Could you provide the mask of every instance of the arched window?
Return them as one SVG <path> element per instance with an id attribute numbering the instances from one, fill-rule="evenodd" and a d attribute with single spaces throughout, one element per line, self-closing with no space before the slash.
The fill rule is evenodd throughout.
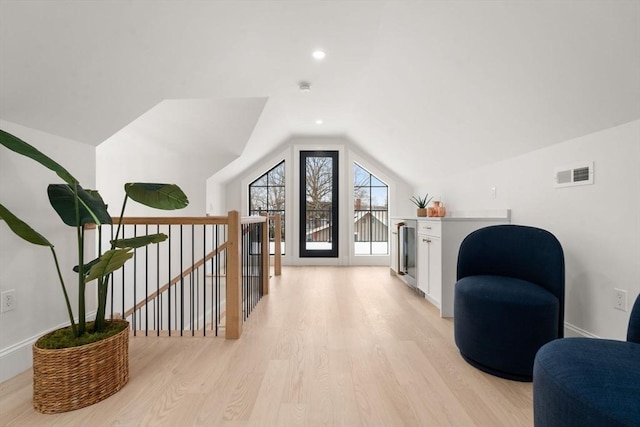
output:
<path id="1" fill-rule="evenodd" d="M 249 185 L 249 215 L 259 215 L 265 213 L 268 215 L 280 214 L 282 220 L 281 237 L 282 235 L 281 252 L 285 255 L 285 162 L 283 161 L 258 178 Z M 270 249 L 270 253 L 274 255 L 274 229 L 269 229 Z"/>
<path id="2" fill-rule="evenodd" d="M 388 212 L 388 186 L 374 175 L 358 164 L 354 162 L 354 248 L 355 255 L 387 255 L 389 250 L 388 241 L 388 227 L 389 223 Z"/>

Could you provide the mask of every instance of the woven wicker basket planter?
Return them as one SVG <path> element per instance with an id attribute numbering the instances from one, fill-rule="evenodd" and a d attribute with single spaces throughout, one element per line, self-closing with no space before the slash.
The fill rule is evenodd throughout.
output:
<path id="1" fill-rule="evenodd" d="M 128 322 L 118 321 L 128 324 L 122 332 L 101 341 L 77 347 L 61 349 L 40 349 L 33 345 L 33 405 L 36 410 L 43 413 L 57 413 L 70 411 L 91 405 L 103 400 L 120 390 L 129 380 L 128 352 L 129 332 Z"/>

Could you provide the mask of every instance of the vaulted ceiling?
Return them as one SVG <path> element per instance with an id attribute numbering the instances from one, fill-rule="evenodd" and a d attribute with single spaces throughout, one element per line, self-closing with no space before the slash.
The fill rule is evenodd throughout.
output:
<path id="1" fill-rule="evenodd" d="M 346 137 L 410 183 L 504 159 L 640 118 L 640 2 L 636 0 L 596 1 L 239 1 L 0 1 L 0 119 L 97 146 L 116 134 L 130 131 L 150 145 L 178 146 L 187 151 L 225 154 L 224 163 L 207 163 L 205 175 L 217 174 L 220 179 L 230 179 L 293 135 L 338 135 Z M 310 54 L 319 47 L 327 53 L 323 61 L 314 60 Z M 302 80 L 312 84 L 309 93 L 297 89 Z"/>

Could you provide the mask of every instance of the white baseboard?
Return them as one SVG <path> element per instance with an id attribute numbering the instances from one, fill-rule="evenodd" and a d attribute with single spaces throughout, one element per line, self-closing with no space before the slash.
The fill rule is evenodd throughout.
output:
<path id="1" fill-rule="evenodd" d="M 68 326 L 70 322 L 65 322 L 42 332 L 34 336 L 25 339 L 0 350 L 0 383 L 1 383 L 26 370 L 32 368 L 32 346 L 40 337 L 50 332 L 60 328 Z M 87 315 L 87 319 L 93 320 L 96 314 L 95 311 Z"/>
<path id="2" fill-rule="evenodd" d="M 22 341 L 0 350 L 0 383 L 32 367 L 32 347 L 36 340 L 45 334 L 54 330 L 67 326 L 70 323 L 66 322 Z M 599 338 L 599 337 L 565 321 L 565 336 L 574 336 L 594 338 Z M 96 313 L 92 313 L 86 317 L 93 319 Z"/>
<path id="3" fill-rule="evenodd" d="M 1 350 L 0 353 L 0 383 L 5 381 L 22 372 L 32 367 L 32 347 L 34 342 L 45 333 L 29 338 Z"/>
<path id="4" fill-rule="evenodd" d="M 565 333 L 565 337 L 579 337 L 596 338 L 600 338 L 600 337 L 578 327 L 567 322 L 566 321 L 564 325 Z"/>

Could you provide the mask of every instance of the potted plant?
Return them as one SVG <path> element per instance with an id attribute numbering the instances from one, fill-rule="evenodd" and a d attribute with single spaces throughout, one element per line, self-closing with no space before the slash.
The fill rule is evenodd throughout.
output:
<path id="1" fill-rule="evenodd" d="M 128 348 L 129 324 L 123 320 L 106 319 L 108 285 L 112 273 L 122 267 L 127 260 L 133 257 L 134 249 L 166 240 L 167 236 L 162 233 L 124 239 L 119 238 L 125 206 L 129 199 L 154 208 L 169 210 L 184 208 L 188 203 L 187 197 L 176 184 L 127 183 L 124 187 L 125 195 L 115 235 L 109 250 L 99 253 L 97 258 L 88 262 L 84 258 L 85 234 L 88 225 L 95 225 L 98 230 L 98 247 L 101 252 L 101 225 L 112 224 L 112 218 L 104 202 L 97 191 L 85 189 L 66 169 L 31 145 L 0 129 L 0 144 L 10 150 L 34 160 L 57 174 L 65 182 L 61 184 L 50 184 L 47 189 L 49 200 L 53 208 L 65 224 L 76 229 L 78 263 L 73 269 L 77 274 L 78 285 L 77 322 L 75 318 L 54 245 L 0 203 L 0 217 L 14 233 L 28 242 L 50 248 L 68 312 L 70 326 L 49 333 L 37 340 L 33 347 L 34 363 L 34 407 L 42 413 L 56 413 L 80 408 L 100 401 L 116 392 L 128 382 Z M 87 283 L 97 280 L 97 308 L 95 320 L 88 322 L 85 304 L 85 292 Z"/>
<path id="2" fill-rule="evenodd" d="M 434 196 L 430 197 L 429 196 L 428 192 L 423 198 L 419 196 L 412 196 L 411 200 L 417 207 L 417 216 L 420 217 L 426 217 L 427 215 L 427 207 L 433 197 Z"/>

